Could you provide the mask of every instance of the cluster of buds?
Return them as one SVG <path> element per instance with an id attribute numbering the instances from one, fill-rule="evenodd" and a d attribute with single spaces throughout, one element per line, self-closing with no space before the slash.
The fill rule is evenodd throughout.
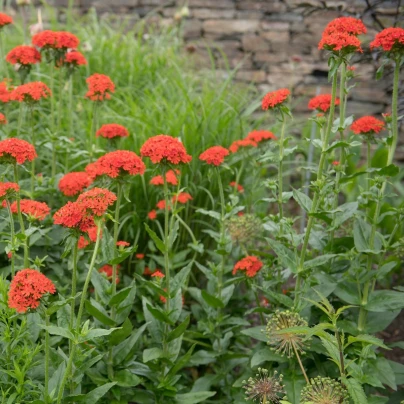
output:
<path id="1" fill-rule="evenodd" d="M 337 381 L 327 377 L 317 377 L 310 380 L 310 384 L 304 387 L 301 394 L 301 404 L 321 404 L 325 403 L 330 404 L 345 404 L 349 402 L 349 396 L 345 388 Z"/>
<path id="2" fill-rule="evenodd" d="M 244 214 L 246 215 L 232 217 L 226 222 L 226 227 L 233 241 L 240 244 L 249 244 L 253 243 L 259 237 L 262 232 L 262 227 L 260 219 L 254 215 L 250 214 Z"/>

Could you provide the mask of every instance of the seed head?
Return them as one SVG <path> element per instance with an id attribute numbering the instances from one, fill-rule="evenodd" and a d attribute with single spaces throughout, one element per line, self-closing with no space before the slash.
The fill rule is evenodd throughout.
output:
<path id="1" fill-rule="evenodd" d="M 310 385 L 305 386 L 302 391 L 301 398 L 302 404 L 345 404 L 349 402 L 349 396 L 347 392 L 343 386 L 337 381 L 327 377 L 323 378 L 319 377 L 310 380 Z"/>

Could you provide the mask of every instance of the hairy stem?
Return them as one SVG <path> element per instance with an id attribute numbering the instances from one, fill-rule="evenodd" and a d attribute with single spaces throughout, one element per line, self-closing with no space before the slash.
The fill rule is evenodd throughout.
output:
<path id="1" fill-rule="evenodd" d="M 292 345 L 297 359 L 307 384 L 311 384 L 310 383 L 305 370 L 302 363 L 300 356 L 294 342 L 292 342 Z"/>
<path id="2" fill-rule="evenodd" d="M 44 385 L 44 398 L 45 404 L 48 404 L 49 384 L 49 373 L 50 351 L 50 338 L 48 330 L 45 330 L 45 373 L 44 378 L 45 376 Z M 47 328 L 50 324 L 49 321 L 49 315 L 48 315 L 45 310 L 45 321 Z"/>
<path id="3" fill-rule="evenodd" d="M 11 248 L 11 272 L 12 278 L 14 277 L 15 273 L 15 250 L 14 252 L 15 246 L 14 247 L 15 241 L 15 234 L 14 221 L 12 213 L 10 204 L 8 199 L 6 199 L 6 204 L 10 222 L 10 228 Z"/>
<path id="4" fill-rule="evenodd" d="M 224 222 L 225 214 L 225 199 L 224 194 L 223 185 L 220 173 L 219 168 L 216 168 L 216 171 L 218 179 L 218 183 L 220 199 L 221 207 L 221 219 L 220 224 L 221 228 L 220 233 L 220 243 L 219 247 L 222 251 L 225 247 L 225 226 Z M 223 279 L 224 271 L 225 257 L 223 253 L 221 253 L 221 260 L 219 269 L 218 290 L 218 298 L 221 299 L 222 290 L 223 286 Z"/>
<path id="5" fill-rule="evenodd" d="M 278 196 L 279 218 L 280 227 L 279 236 L 282 237 L 283 235 L 283 223 L 282 225 L 283 217 L 283 169 L 284 147 L 284 137 L 285 133 L 286 121 L 285 117 L 283 115 L 282 119 L 281 136 L 279 142 L 279 157 L 278 180 Z"/>
<path id="6" fill-rule="evenodd" d="M 35 184 L 35 159 L 33 159 L 31 163 L 31 186 L 30 190 L 31 192 L 31 196 L 32 200 L 34 198 Z M 35 147 L 35 139 L 34 120 L 34 109 L 30 108 L 31 137 L 31 141 L 33 146 Z"/>

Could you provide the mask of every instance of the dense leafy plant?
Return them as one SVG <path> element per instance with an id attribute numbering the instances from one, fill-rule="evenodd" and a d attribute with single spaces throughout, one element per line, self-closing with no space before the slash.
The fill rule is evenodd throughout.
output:
<path id="1" fill-rule="evenodd" d="M 6 61 L 15 67 L 2 64 L 8 78 L 0 86 L 3 109 L 0 146 L 2 219 L 1 236 L 5 249 L 0 281 L 0 321 L 1 333 L 0 384 L 3 403 L 154 403 L 243 402 L 249 400 L 264 403 L 392 403 L 403 398 L 401 392 L 389 393 L 404 383 L 404 365 L 387 360 L 382 351 L 389 348 L 376 334 L 388 327 L 404 306 L 403 287 L 385 288 L 391 273 L 400 269 L 402 208 L 394 182 L 400 171 L 393 161 L 398 137 L 397 101 L 400 69 L 404 59 L 404 30 L 397 27 L 380 32 L 370 46 L 382 52 L 381 68 L 395 67 L 391 113 L 380 119 L 348 116 L 348 94 L 356 75 L 350 63 L 362 46 L 359 36 L 367 32 L 361 20 L 345 17 L 329 22 L 318 47 L 329 52 L 331 93 L 314 97 L 309 104 L 317 137 L 296 139 L 288 135 L 293 124 L 290 89 L 282 89 L 266 94 L 261 109 L 270 111 L 262 119 L 276 118 L 271 130 L 249 130 L 263 124 L 250 116 L 258 107 L 247 91 L 231 85 L 231 79 L 221 85 L 209 76 L 189 73 L 176 29 L 144 35 L 142 23 L 129 33 L 114 29 L 89 14 L 86 27 L 71 26 L 73 33 L 50 29 L 33 35 L 32 45 L 18 46 L 19 34 L 6 37 Z M 294 175 L 295 153 L 310 144 L 318 159 L 305 167 L 310 182 Z M 0 13 L 1 34 L 13 29 L 13 20 Z M 364 166 L 353 169 L 363 144 L 367 152 Z M 376 144 L 378 161 L 371 156 Z"/>

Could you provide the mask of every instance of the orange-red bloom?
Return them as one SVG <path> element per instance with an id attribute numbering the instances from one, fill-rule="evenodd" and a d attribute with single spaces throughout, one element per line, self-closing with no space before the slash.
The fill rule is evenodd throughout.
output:
<path id="1" fill-rule="evenodd" d="M 237 140 L 232 143 L 229 148 L 229 150 L 233 153 L 237 152 L 240 147 L 256 147 L 259 145 L 254 141 L 253 141 L 250 139 L 244 138 L 246 139 Z"/>
<path id="2" fill-rule="evenodd" d="M 277 138 L 272 132 L 264 130 L 257 130 L 249 133 L 245 138 L 247 140 L 254 141 L 252 142 L 258 143 L 269 140 L 277 140 Z"/>
<path id="3" fill-rule="evenodd" d="M 286 101 L 290 94 L 289 90 L 285 88 L 271 92 L 267 93 L 263 98 L 262 103 L 262 109 L 265 110 L 271 109 L 276 107 L 282 104 Z"/>
<path id="4" fill-rule="evenodd" d="M 184 192 L 180 192 L 179 194 L 172 197 L 172 202 L 175 203 L 175 202 L 183 204 L 187 203 L 188 201 L 193 200 L 193 197 L 188 193 Z"/>
<path id="5" fill-rule="evenodd" d="M 27 141 L 16 138 L 8 138 L 0 141 L 0 161 L 4 160 L 13 163 L 23 164 L 26 160 L 31 161 L 38 156 L 37 155 L 34 146 L 27 142 Z"/>
<path id="6" fill-rule="evenodd" d="M 80 42 L 80 40 L 73 34 L 69 32 L 65 31 L 60 31 L 56 34 L 58 34 L 57 43 L 57 47 L 63 49 L 72 49 L 77 48 Z"/>
<path id="7" fill-rule="evenodd" d="M 331 102 L 331 98 L 332 98 L 331 94 L 323 94 L 316 96 L 311 99 L 308 104 L 308 108 L 313 110 L 317 109 L 315 110 L 326 112 L 330 109 Z M 340 103 L 340 99 L 336 97 L 335 104 L 335 105 L 339 105 Z"/>
<path id="8" fill-rule="evenodd" d="M 17 183 L 9 182 L 3 183 L 5 182 L 0 182 L 0 199 L 7 199 L 7 198 L 15 196 L 15 195 L 20 189 L 18 184 Z"/>
<path id="9" fill-rule="evenodd" d="M 351 128 L 352 131 L 356 134 L 361 134 L 368 135 L 378 133 L 382 130 L 383 130 L 385 125 L 383 121 L 379 120 L 372 116 L 365 116 L 361 118 L 360 118 L 352 123 Z"/>
<path id="10" fill-rule="evenodd" d="M 145 157 L 149 157 L 154 164 L 159 163 L 163 163 L 168 162 L 172 164 L 189 163 L 193 158 L 189 155 L 188 155 L 184 146 L 178 139 L 171 136 L 165 135 L 158 135 L 148 139 L 142 146 L 140 150 L 141 155 Z"/>
<path id="11" fill-rule="evenodd" d="M 376 34 L 375 38 L 370 44 L 370 48 L 372 49 L 380 47 L 387 52 L 404 52 L 404 29 L 399 27 L 391 27 L 383 30 L 380 33 Z"/>
<path id="12" fill-rule="evenodd" d="M 91 215 L 87 214 L 85 207 L 81 204 L 77 202 L 69 202 L 61 208 L 55 213 L 53 217 L 54 223 L 68 228 L 75 229 L 79 230 L 84 232 L 95 226 L 94 220 Z"/>
<path id="13" fill-rule="evenodd" d="M 100 273 L 104 273 L 109 280 L 112 281 L 113 273 L 113 267 L 110 265 L 107 264 L 105 265 L 99 269 L 99 270 Z M 118 276 L 118 272 L 120 268 L 119 264 L 116 269 L 116 283 L 117 285 L 120 281 L 120 279 Z"/>
<path id="14" fill-rule="evenodd" d="M 7 120 L 4 114 L 0 113 L 0 124 L 3 125 L 7 123 Z"/>
<path id="15" fill-rule="evenodd" d="M 365 26 L 361 20 L 351 17 L 339 17 L 329 22 L 325 28 L 324 33 L 331 34 L 337 32 L 347 33 L 348 34 L 357 36 L 358 35 L 364 34 L 368 31 Z"/>
<path id="16" fill-rule="evenodd" d="M 118 176 L 129 175 L 134 175 L 143 174 L 145 170 L 145 165 L 141 159 L 136 153 L 126 150 L 118 150 L 106 154 L 98 159 L 94 168 L 96 168 L 96 175 L 98 176 L 105 175 L 111 178 L 117 178 Z"/>
<path id="17" fill-rule="evenodd" d="M 136 258 L 141 260 L 144 259 L 145 255 L 146 254 L 141 253 L 137 253 L 135 256 Z"/>
<path id="18" fill-rule="evenodd" d="M 42 49 L 56 49 L 65 51 L 70 48 L 77 48 L 80 42 L 78 38 L 73 34 L 69 32 L 59 31 L 54 31 L 46 30 L 36 34 L 32 38 L 32 43 L 36 46 Z"/>
<path id="19" fill-rule="evenodd" d="M 156 210 L 152 209 L 154 210 L 151 210 L 148 214 L 148 218 L 151 220 L 155 220 L 157 218 L 157 214 Z"/>
<path id="20" fill-rule="evenodd" d="M 152 277 L 163 278 L 165 275 L 159 270 L 157 270 L 151 274 Z"/>
<path id="21" fill-rule="evenodd" d="M 24 313 L 29 309 L 35 309 L 39 306 L 41 297 L 48 293 L 53 294 L 57 291 L 52 281 L 40 272 L 33 269 L 24 269 L 17 272 L 10 285 L 10 289 L 8 295 L 8 306 L 15 309 L 20 313 Z"/>
<path id="22" fill-rule="evenodd" d="M 165 176 L 167 183 L 172 185 L 176 185 L 178 184 L 178 180 L 176 176 L 176 173 L 172 170 L 168 170 Z M 153 185 L 157 186 L 160 185 L 164 185 L 164 180 L 162 176 L 160 175 L 156 175 L 158 176 L 155 176 L 150 180 L 150 184 Z"/>
<path id="23" fill-rule="evenodd" d="M 85 172 L 72 172 L 63 176 L 59 182 L 59 188 L 62 193 L 66 196 L 74 196 L 78 194 L 88 187 L 93 182 L 91 177 Z"/>
<path id="24" fill-rule="evenodd" d="M 244 189 L 242 185 L 238 184 L 234 181 L 231 181 L 229 185 L 234 188 L 237 184 L 237 190 L 239 193 L 243 193 L 244 191 Z"/>
<path id="25" fill-rule="evenodd" d="M 6 57 L 6 61 L 12 64 L 18 64 L 26 66 L 38 63 L 41 61 L 41 55 L 36 48 L 29 46 L 25 45 L 21 45 L 14 48 L 8 53 Z"/>
<path id="26" fill-rule="evenodd" d="M 108 207 L 114 203 L 117 199 L 115 194 L 110 191 L 106 189 L 96 187 L 78 196 L 77 203 L 85 208 L 86 212 L 96 216 L 101 216 L 106 213 Z"/>
<path id="27" fill-rule="evenodd" d="M 115 90 L 115 86 L 109 76 L 101 74 L 95 73 L 86 79 L 88 86 L 88 90 L 85 96 L 86 97 L 93 101 L 102 101 L 106 99 L 110 99 L 112 94 Z"/>
<path id="28" fill-rule="evenodd" d="M 30 220 L 38 220 L 43 221 L 50 212 L 50 207 L 45 203 L 32 200 L 24 199 L 20 199 L 20 206 L 21 212 L 28 216 Z M 10 206 L 11 210 L 14 214 L 18 213 L 18 208 L 17 203 L 15 200 Z"/>
<path id="29" fill-rule="evenodd" d="M 161 210 L 164 210 L 166 205 L 166 203 L 164 199 L 162 200 L 161 200 L 156 203 L 156 207 Z"/>
<path id="30" fill-rule="evenodd" d="M 239 271 L 245 270 L 248 277 L 254 277 L 257 273 L 263 266 L 263 263 L 257 257 L 253 256 L 247 256 L 241 260 L 236 263 L 232 272 L 234 276 L 238 270 Z"/>
<path id="31" fill-rule="evenodd" d="M 7 25 L 14 23 L 12 17 L 8 16 L 7 14 L 1 13 L 0 14 L 0 29 Z"/>
<path id="32" fill-rule="evenodd" d="M 333 51 L 338 51 L 342 50 L 349 53 L 354 52 L 363 52 L 360 40 L 355 36 L 349 34 L 345 32 L 334 32 L 329 34 L 324 33 L 318 45 L 318 49 L 323 49 Z"/>
<path id="33" fill-rule="evenodd" d="M 91 243 L 89 242 L 96 242 L 98 229 L 97 226 L 93 226 L 89 228 L 84 232 L 87 236 L 89 240 L 87 240 L 84 236 L 80 236 L 78 242 L 78 249 L 82 249 L 86 247 Z M 100 238 L 102 238 L 102 230 L 100 233 Z"/>
<path id="34" fill-rule="evenodd" d="M 5 80 L 2 82 L 0 82 L 0 101 L 4 103 L 6 103 L 10 101 L 10 97 L 11 91 L 9 91 L 9 89 Z"/>
<path id="35" fill-rule="evenodd" d="M 340 162 L 338 161 L 333 161 L 331 164 L 334 166 L 339 166 L 340 164 Z"/>
<path id="36" fill-rule="evenodd" d="M 221 165 L 224 161 L 225 157 L 229 155 L 229 151 L 225 148 L 221 146 L 214 146 L 209 148 L 202 153 L 200 154 L 199 159 L 206 162 L 208 164 L 217 166 Z"/>
<path id="37" fill-rule="evenodd" d="M 118 137 L 127 137 L 129 136 L 129 132 L 124 126 L 117 124 L 113 123 L 111 124 L 106 124 L 102 125 L 100 129 L 96 132 L 96 136 L 99 137 L 109 138 L 110 139 Z"/>
<path id="38" fill-rule="evenodd" d="M 10 99 L 15 101 L 22 102 L 32 103 L 39 102 L 41 98 L 47 98 L 51 95 L 51 91 L 47 85 L 42 82 L 32 82 L 30 83 L 24 84 L 17 87 L 11 92 Z"/>
<path id="39" fill-rule="evenodd" d="M 65 65 L 69 67 L 75 67 L 83 65 L 87 65 L 87 61 L 85 57 L 81 52 L 75 50 L 70 52 L 66 53 L 65 57 L 63 61 L 64 65 Z"/>
<path id="40" fill-rule="evenodd" d="M 129 243 L 125 241 L 118 241 L 116 244 L 117 247 L 126 247 L 130 246 L 130 243 Z"/>

